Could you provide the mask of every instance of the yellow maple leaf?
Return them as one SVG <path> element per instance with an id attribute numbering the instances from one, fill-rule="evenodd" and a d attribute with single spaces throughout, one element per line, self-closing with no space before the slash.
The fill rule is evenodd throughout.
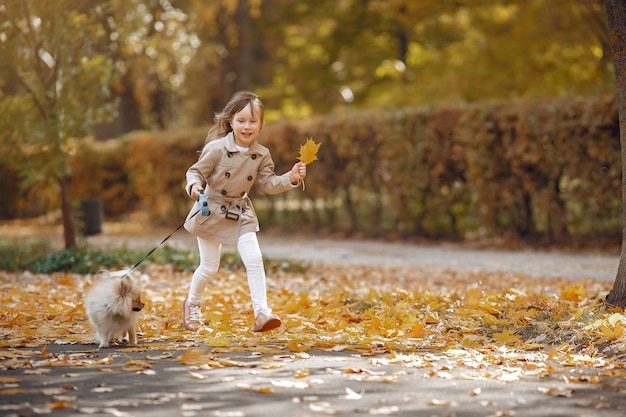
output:
<path id="1" fill-rule="evenodd" d="M 182 364 L 187 365 L 196 364 L 202 360 L 205 355 L 205 350 L 201 348 L 190 348 L 180 356 L 179 360 Z"/>
<path id="2" fill-rule="evenodd" d="M 77 408 L 75 404 L 71 402 L 65 401 L 57 401 L 50 403 L 46 403 L 46 408 L 49 409 L 73 409 Z"/>
<path id="3" fill-rule="evenodd" d="M 481 341 L 479 336 L 473 335 L 465 335 L 461 341 L 461 345 L 467 348 L 474 349 L 480 348 L 482 345 Z"/>
<path id="4" fill-rule="evenodd" d="M 521 336 L 515 333 L 515 331 L 509 330 L 503 330 L 503 332 L 501 333 L 497 333 L 493 335 L 494 340 L 505 343 L 508 343 L 515 342 L 521 339 Z"/>
<path id="5" fill-rule="evenodd" d="M 571 286 L 562 290 L 561 293 L 561 298 L 565 300 L 575 302 L 579 302 L 587 297 L 585 288 L 580 284 L 575 286 Z"/>
<path id="6" fill-rule="evenodd" d="M 623 336 L 624 332 L 624 325 L 620 323 L 616 323 L 614 327 L 610 327 L 605 325 L 601 326 L 599 330 L 604 336 L 611 338 L 615 338 Z"/>
<path id="7" fill-rule="evenodd" d="M 305 144 L 300 146 L 299 155 L 297 159 L 306 164 L 308 164 L 318 159 L 317 157 L 317 153 L 322 143 L 317 143 L 312 140 L 312 138 L 308 138 Z"/>

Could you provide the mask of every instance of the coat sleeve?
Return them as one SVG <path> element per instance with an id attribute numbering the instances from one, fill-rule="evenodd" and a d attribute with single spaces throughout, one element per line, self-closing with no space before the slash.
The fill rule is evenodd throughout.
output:
<path id="1" fill-rule="evenodd" d="M 194 184 L 199 184 L 203 187 L 206 187 L 207 179 L 215 169 L 216 163 L 216 157 L 219 157 L 216 151 L 216 147 L 210 143 L 205 145 L 197 162 L 188 169 L 186 173 L 186 182 L 185 189 L 188 195 L 191 196 L 191 189 Z"/>
<path id="2" fill-rule="evenodd" d="M 270 154 L 268 154 L 262 156 L 262 160 L 258 170 L 256 183 L 261 191 L 267 194 L 278 194 L 292 189 L 297 187 L 299 183 L 295 184 L 290 183 L 289 172 L 281 175 L 278 175 L 274 173 L 275 165 Z"/>

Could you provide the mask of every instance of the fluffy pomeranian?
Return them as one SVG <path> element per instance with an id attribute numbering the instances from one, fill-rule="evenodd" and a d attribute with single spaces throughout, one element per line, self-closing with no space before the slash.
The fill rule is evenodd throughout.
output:
<path id="1" fill-rule="evenodd" d="M 111 346 L 117 335 L 128 336 L 128 344 L 137 344 L 136 328 L 139 318 L 139 313 L 145 305 L 141 300 L 140 290 L 138 286 L 130 275 L 128 269 L 119 271 L 111 272 L 102 271 L 98 280 L 90 287 L 85 296 L 85 305 L 88 318 L 96 333 L 96 341 L 100 348 Z"/>

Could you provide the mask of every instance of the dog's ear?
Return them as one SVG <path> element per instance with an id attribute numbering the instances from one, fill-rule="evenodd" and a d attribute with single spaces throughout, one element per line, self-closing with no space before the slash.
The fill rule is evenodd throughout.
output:
<path id="1" fill-rule="evenodd" d="M 120 284 L 120 295 L 122 296 L 126 296 L 132 292 L 133 284 L 132 280 L 129 276 L 125 276 L 121 279 Z"/>

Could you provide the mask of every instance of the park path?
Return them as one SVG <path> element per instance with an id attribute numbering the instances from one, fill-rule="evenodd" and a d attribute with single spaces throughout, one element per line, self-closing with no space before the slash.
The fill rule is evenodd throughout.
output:
<path id="1" fill-rule="evenodd" d="M 262 252 L 267 259 L 282 259 L 304 261 L 317 264 L 334 265 L 364 265 L 398 267 L 422 267 L 461 270 L 475 272 L 507 272 L 545 278 L 588 278 L 614 281 L 620 255 L 615 252 L 580 253 L 536 250 L 480 249 L 448 244 L 430 245 L 399 242 L 311 237 L 302 234 L 292 235 L 278 235 L 261 231 L 259 237 Z M 148 227 L 139 223 L 105 223 L 103 225 L 103 233 L 83 238 L 88 244 L 103 247 L 118 247 L 122 245 L 133 248 L 144 248 L 148 250 L 160 244 L 174 229 Z M 30 224 L 21 226 L 0 226 L 0 235 L 7 238 L 32 237 L 46 237 L 60 245 L 62 234 L 58 226 L 54 227 Z M 195 238 L 182 228 L 173 234 L 165 244 L 181 248 L 192 249 L 196 247 Z"/>
<path id="2" fill-rule="evenodd" d="M 328 239 L 281 239 L 260 237 L 266 256 L 277 258 L 288 258 L 328 264 L 347 264 L 424 267 L 472 271 L 507 272 L 514 274 L 525 274 L 536 277 L 557 278 L 589 278 L 614 281 L 619 259 L 619 254 L 582 254 L 520 250 L 516 251 L 488 249 L 471 249 L 442 245 L 432 246 L 392 242 L 368 241 L 347 241 Z"/>
<path id="3" fill-rule="evenodd" d="M 457 245 L 429 245 L 400 242 L 390 242 L 378 240 L 362 240 L 309 237 L 302 235 L 276 235 L 262 232 L 258 235 L 264 257 L 271 259 L 283 259 L 304 261 L 316 264 L 333 265 L 364 265 L 398 267 L 422 267 L 461 270 L 475 272 L 509 272 L 513 274 L 525 274 L 533 277 L 556 278 L 588 278 L 614 281 L 619 259 L 619 253 L 569 253 L 556 251 L 481 249 L 469 248 Z M 107 234 L 105 227 L 105 233 L 87 238 L 90 243 L 101 245 L 138 245 L 142 247 L 151 248 L 159 244 L 173 230 L 155 230 L 132 233 L 117 233 L 113 230 Z M 195 238 L 183 229 L 173 234 L 166 244 L 183 248 L 192 248 L 196 247 Z"/>

